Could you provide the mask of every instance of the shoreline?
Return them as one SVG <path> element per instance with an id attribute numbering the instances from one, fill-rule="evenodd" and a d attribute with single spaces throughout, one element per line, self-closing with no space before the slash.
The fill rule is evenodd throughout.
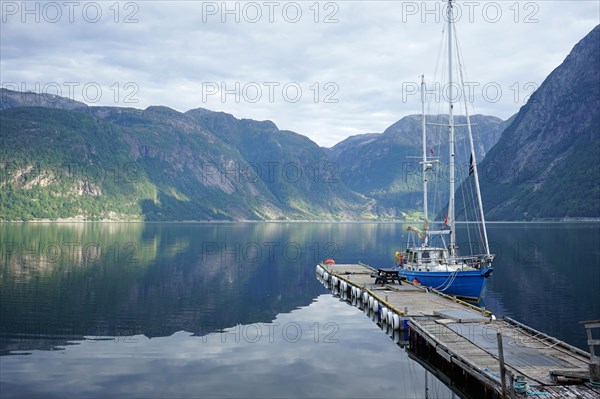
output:
<path id="1" fill-rule="evenodd" d="M 0 220 L 0 224 L 25 224 L 29 223 L 38 224 L 52 224 L 99 223 L 126 223 L 155 224 L 198 224 L 241 223 L 278 223 L 282 224 L 291 223 L 334 223 L 353 224 L 368 223 L 377 224 L 418 223 L 422 221 L 398 220 L 300 220 L 182 220 L 160 221 L 128 220 L 101 220 L 62 219 L 58 220 L 16 220 L 12 221 L 8 220 Z M 562 219 L 517 220 L 497 221 L 486 221 L 486 224 L 534 224 L 579 223 L 600 223 L 600 218 L 564 218 Z M 473 222 L 457 221 L 458 225 L 477 223 Z M 443 222 L 430 222 L 430 224 L 440 224 Z"/>

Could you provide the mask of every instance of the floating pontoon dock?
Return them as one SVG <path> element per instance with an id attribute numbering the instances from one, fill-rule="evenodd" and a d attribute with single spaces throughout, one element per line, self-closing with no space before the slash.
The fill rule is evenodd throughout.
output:
<path id="1" fill-rule="evenodd" d="M 597 357 L 509 318 L 497 319 L 489 312 L 476 306 L 408 282 L 396 283 L 381 282 L 375 283 L 377 269 L 364 264 L 319 264 L 316 269 L 318 277 L 332 292 L 364 309 L 369 311 L 374 320 L 390 329 L 403 330 L 407 334 L 409 354 L 453 388 L 468 397 L 487 398 L 524 398 L 532 395 L 548 398 L 600 398 L 600 381 L 592 381 L 590 374 Z"/>

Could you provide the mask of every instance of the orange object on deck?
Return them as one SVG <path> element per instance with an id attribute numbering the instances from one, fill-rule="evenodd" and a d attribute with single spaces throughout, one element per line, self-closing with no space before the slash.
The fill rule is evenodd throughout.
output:
<path id="1" fill-rule="evenodd" d="M 327 259 L 325 262 L 326 265 L 330 265 L 335 264 L 335 261 L 332 259 Z"/>

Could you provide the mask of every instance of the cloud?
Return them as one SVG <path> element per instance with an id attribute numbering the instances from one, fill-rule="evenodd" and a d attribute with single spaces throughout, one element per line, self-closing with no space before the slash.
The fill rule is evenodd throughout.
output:
<path id="1" fill-rule="evenodd" d="M 272 119 L 279 127 L 306 135 L 321 145 L 330 146 L 351 134 L 383 131 L 386 127 L 407 114 L 420 112 L 419 97 L 405 95 L 406 86 L 418 82 L 420 73 L 433 80 L 444 23 L 442 2 L 392 2 L 388 1 L 280 2 L 82 2 L 70 9 L 62 2 L 32 2 L 27 5 L 29 12 L 23 9 L 25 3 L 3 1 L 0 30 L 2 84 L 16 83 L 30 90 L 43 90 L 49 83 L 58 82 L 64 89 L 62 94 L 91 104 L 144 107 L 160 104 L 182 111 L 202 107 L 231 113 L 241 118 Z M 463 2 L 457 28 L 469 80 L 480 85 L 475 88 L 476 112 L 507 118 L 519 110 L 534 85 L 538 85 L 568 54 L 572 47 L 598 23 L 599 6 L 597 2 L 583 1 L 491 2 Z M 90 82 L 102 88 L 101 95 L 96 96 L 83 90 Z M 70 93 L 65 82 L 78 82 L 78 86 Z M 497 87 L 502 88 L 498 99 L 491 91 Z M 438 77 L 444 73 L 444 66 L 440 64 Z"/>

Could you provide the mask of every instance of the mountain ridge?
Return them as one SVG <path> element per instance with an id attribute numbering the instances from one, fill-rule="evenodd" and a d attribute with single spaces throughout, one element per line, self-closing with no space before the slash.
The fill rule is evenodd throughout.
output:
<path id="1" fill-rule="evenodd" d="M 422 208 L 422 195 L 421 168 L 422 150 L 421 115 L 408 115 L 393 124 L 382 133 L 359 135 L 353 136 L 335 145 L 327 153 L 331 160 L 337 162 L 339 166 L 341 180 L 351 189 L 376 200 L 376 208 L 375 213 L 392 217 L 401 217 L 408 213 L 417 214 Z M 476 128 L 473 132 L 477 158 L 481 159 L 498 139 L 505 126 L 512 121 L 512 117 L 505 121 L 493 116 L 477 114 L 470 118 Z M 436 129 L 428 128 L 428 155 L 436 157 L 441 164 L 447 163 L 449 148 L 444 139 L 448 130 L 437 125 Z M 456 127 L 457 148 L 465 149 L 468 141 L 466 127 Z M 468 167 L 469 156 L 463 151 L 458 151 L 456 162 L 463 175 Z M 443 169 L 435 181 L 430 179 L 430 189 L 433 194 L 438 186 L 440 193 L 448 190 L 443 186 Z M 447 123 L 447 114 L 426 116 L 427 122 Z M 460 115 L 455 117 L 456 124 L 464 124 L 466 117 Z M 439 209 L 442 205 L 439 201 L 443 200 L 440 194 L 438 203 L 429 205 L 434 209 Z"/>
<path id="2" fill-rule="evenodd" d="M 571 52 L 559 66 L 553 70 L 520 110 L 511 124 L 504 131 L 501 138 L 481 163 L 484 176 L 481 186 L 486 214 L 490 220 L 519 220 L 600 217 L 600 167 L 598 163 L 600 146 L 600 24 L 574 46 Z"/>
<path id="3" fill-rule="evenodd" d="M 368 200 L 342 186 L 338 181 L 309 176 L 309 171 L 327 160 L 319 147 L 307 138 L 292 132 L 281 131 L 270 121 L 240 120 L 222 113 L 202 112 L 217 122 L 225 117 L 230 129 L 210 131 L 194 117 L 194 113 L 185 114 L 163 106 L 153 106 L 143 109 L 112 107 L 71 107 L 71 102 L 54 101 L 50 107 L 30 106 L 33 94 L 8 93 L 10 98 L 25 98 L 22 104 L 6 101 L 0 116 L 3 147 L 0 160 L 3 172 L 0 181 L 0 220 L 78 219 L 103 220 L 321 220 L 372 218 L 368 210 Z M 231 132 L 239 132 L 241 143 L 250 136 L 264 141 L 264 145 L 241 151 L 232 142 Z M 280 155 L 274 155 L 259 151 L 260 147 L 270 149 L 282 148 Z"/>
<path id="4" fill-rule="evenodd" d="M 351 136 L 329 148 L 322 148 L 306 136 L 280 129 L 271 120 L 238 119 L 230 114 L 199 108 L 180 112 L 165 106 L 150 106 L 145 109 L 92 106 L 52 95 L 12 91 L 0 88 L 0 220 L 402 220 L 419 218 L 422 185 L 419 160 L 422 156 L 420 115 L 406 115 L 382 132 Z M 487 220 L 552 220 L 600 218 L 600 50 L 600 24 L 579 42 L 561 64 L 544 81 L 517 114 L 507 120 L 485 115 L 473 115 L 475 148 L 479 169 Z M 428 128 L 431 155 L 444 164 L 449 147 L 442 141 L 446 132 Z M 469 190 L 469 151 L 456 152 L 460 190 Z M 430 181 L 432 193 L 445 184 L 443 172 L 440 179 Z M 467 143 L 464 128 L 456 128 L 458 145 Z M 445 206 L 442 199 L 429 208 L 440 213 Z M 428 116 L 427 121 L 444 120 L 444 115 Z M 464 116 L 456 116 L 456 124 L 462 124 Z M 457 202 L 457 216 L 464 211 Z"/>

